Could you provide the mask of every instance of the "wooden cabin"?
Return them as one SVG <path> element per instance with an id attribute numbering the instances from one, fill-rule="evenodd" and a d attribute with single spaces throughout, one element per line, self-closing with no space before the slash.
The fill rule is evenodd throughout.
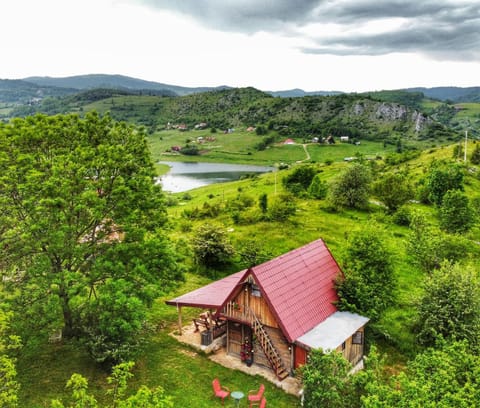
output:
<path id="1" fill-rule="evenodd" d="M 338 311 L 335 305 L 338 299 L 334 286 L 335 279 L 341 270 L 323 240 L 319 239 L 262 264 L 239 272 L 165 303 L 177 306 L 179 313 L 179 327 L 181 331 L 181 306 L 187 306 L 210 310 L 210 320 L 203 323 L 202 342 L 210 341 L 218 335 L 225 336 L 227 353 L 242 359 L 248 364 L 256 364 L 270 368 L 281 379 L 293 374 L 294 370 L 306 363 L 310 349 L 321 348 L 325 351 L 339 350 L 354 366 L 362 359 L 364 350 L 364 328 L 369 319 L 353 313 Z"/>

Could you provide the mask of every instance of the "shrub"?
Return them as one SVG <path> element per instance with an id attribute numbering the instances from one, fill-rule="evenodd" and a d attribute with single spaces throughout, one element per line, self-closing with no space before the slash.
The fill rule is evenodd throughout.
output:
<path id="1" fill-rule="evenodd" d="M 234 248 L 230 242 L 226 231 L 222 226 L 207 223 L 200 226 L 196 231 L 192 240 L 192 245 L 195 261 L 198 265 L 202 265 L 208 267 L 217 267 L 226 264 L 230 262 L 235 252 Z"/>
<path id="2" fill-rule="evenodd" d="M 327 195 L 328 189 L 328 184 L 324 181 L 321 178 L 319 174 L 316 174 L 313 179 L 309 187 L 308 188 L 308 193 L 313 197 L 317 199 L 325 199 Z"/>
<path id="3" fill-rule="evenodd" d="M 371 174 L 370 169 L 364 165 L 357 163 L 355 163 L 350 166 L 331 183 L 329 190 L 330 194 L 329 199 L 333 206 L 338 207 L 358 208 L 359 209 L 367 207 L 370 192 Z"/>
<path id="4" fill-rule="evenodd" d="M 395 224 L 402 226 L 409 226 L 411 222 L 411 210 L 406 206 L 401 206 L 393 215 L 392 219 Z"/>
<path id="5" fill-rule="evenodd" d="M 297 207 L 296 202 L 292 194 L 282 194 L 278 195 L 271 205 L 268 211 L 268 215 L 271 220 L 276 221 L 284 221 L 288 220 L 291 216 L 295 214 Z"/>
<path id="6" fill-rule="evenodd" d="M 378 320 L 386 308 L 392 303 L 394 290 L 396 283 L 393 271 L 392 255 L 387 249 L 382 237 L 383 233 L 377 226 L 372 228 L 355 232 L 349 238 L 343 267 L 344 277 L 340 276 L 337 282 L 338 294 L 340 298 L 339 308 L 364 314 L 374 320 Z"/>
<path id="7" fill-rule="evenodd" d="M 417 338 L 421 344 L 433 346 L 438 339 L 467 340 L 473 348 L 478 349 L 480 345 L 480 282 L 478 278 L 478 273 L 471 268 L 462 267 L 445 261 L 440 268 L 432 273 L 426 280 L 424 286 L 424 294 L 418 306 L 418 322 L 417 326 L 418 332 Z"/>
<path id="8" fill-rule="evenodd" d="M 462 233 L 468 231 L 472 226 L 474 222 L 474 216 L 472 208 L 470 207 L 468 197 L 463 193 L 457 190 L 452 190 L 445 193 L 439 213 L 440 219 L 440 227 L 444 230 L 451 233 Z"/>

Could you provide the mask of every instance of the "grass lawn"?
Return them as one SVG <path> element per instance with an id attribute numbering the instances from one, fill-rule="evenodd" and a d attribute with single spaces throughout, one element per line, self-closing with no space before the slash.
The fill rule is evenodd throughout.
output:
<path id="1" fill-rule="evenodd" d="M 142 385 L 151 387 L 162 386 L 167 394 L 173 397 L 175 407 L 188 407 L 197 408 L 221 406 L 221 400 L 213 397 L 211 381 L 216 377 L 231 390 L 242 390 L 246 395 L 249 390 L 257 389 L 262 382 L 266 388 L 265 395 L 270 407 L 287 408 L 299 407 L 299 400 L 294 396 L 287 394 L 261 377 L 248 375 L 237 370 L 231 370 L 213 362 L 206 356 L 177 341 L 168 334 L 176 329 L 177 313 L 175 307 L 167 306 L 164 301 L 203 285 L 210 281 L 197 275 L 188 275 L 186 282 L 173 293 L 158 300 L 153 307 L 150 318 L 151 325 L 157 328 L 139 355 L 133 370 L 134 376 L 129 382 L 129 390 L 134 391 Z M 106 374 L 92 363 L 81 346 L 74 342 L 60 345 L 47 344 L 24 351 L 17 365 L 19 374 L 18 379 L 21 386 L 19 407 L 32 408 L 47 407 L 52 399 L 61 398 L 64 402 L 68 401 L 69 390 L 65 390 L 65 385 L 72 373 L 80 373 L 88 379 L 90 392 L 95 395 L 98 401 L 106 403 L 109 399 L 105 392 L 108 387 L 106 383 Z M 186 308 L 182 313 L 186 323 L 197 314 L 198 310 Z M 233 400 L 226 400 L 225 407 L 234 406 Z"/>

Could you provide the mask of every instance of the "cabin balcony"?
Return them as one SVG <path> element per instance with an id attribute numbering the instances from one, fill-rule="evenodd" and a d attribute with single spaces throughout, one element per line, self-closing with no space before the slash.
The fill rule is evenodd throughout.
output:
<path id="1" fill-rule="evenodd" d="M 235 302 L 228 302 L 224 307 L 222 315 L 227 318 L 233 320 L 251 325 L 252 323 L 252 314 L 250 310 L 243 305 Z"/>

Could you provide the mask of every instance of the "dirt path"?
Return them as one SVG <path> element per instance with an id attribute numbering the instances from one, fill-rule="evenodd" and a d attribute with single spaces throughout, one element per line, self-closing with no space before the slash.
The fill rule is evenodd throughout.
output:
<path id="1" fill-rule="evenodd" d="M 306 156 L 306 158 L 298 162 L 303 162 L 308 161 L 312 158 L 311 157 L 309 153 L 307 148 L 308 144 L 302 144 L 302 146 L 305 152 Z"/>

